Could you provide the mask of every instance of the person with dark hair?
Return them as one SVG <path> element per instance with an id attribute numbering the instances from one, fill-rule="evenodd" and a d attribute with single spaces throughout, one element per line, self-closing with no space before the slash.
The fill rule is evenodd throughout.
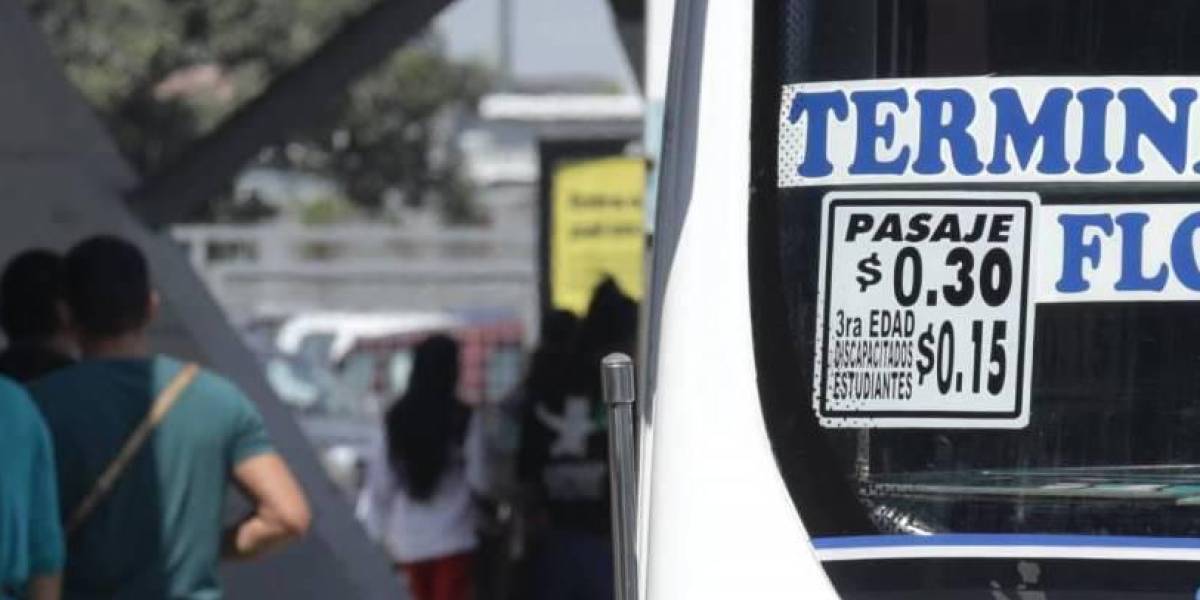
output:
<path id="1" fill-rule="evenodd" d="M 147 330 L 159 307 L 144 255 L 135 245 L 113 236 L 98 236 L 77 244 L 66 256 L 67 296 L 83 350 L 83 361 L 32 383 L 31 391 L 53 436 L 62 513 L 67 526 L 68 550 L 64 581 L 65 598 L 178 599 L 195 600 L 221 598 L 217 572 L 218 557 L 237 559 L 257 556 L 305 533 L 311 518 L 305 497 L 281 457 L 273 449 L 257 409 L 234 384 L 215 374 L 150 351 Z M 245 494 L 254 509 L 249 516 L 222 531 L 224 499 L 232 483 Z"/>
<path id="2" fill-rule="evenodd" d="M 78 350 L 65 297 L 65 271 L 62 258 L 52 251 L 41 249 L 23 251 L 11 260 L 0 277 L 0 325 L 9 344 L 0 357 L 0 372 L 24 384 L 73 363 Z"/>
<path id="3" fill-rule="evenodd" d="M 543 502 L 546 526 L 532 554 L 528 596 L 537 600 L 577 599 L 604 600 L 614 597 L 608 481 L 607 413 L 601 397 L 600 362 L 606 354 L 619 351 L 632 354 L 636 341 L 638 306 L 608 277 L 596 287 L 586 315 L 577 330 L 568 356 L 543 356 L 544 365 L 532 365 L 525 389 L 529 404 L 523 426 L 518 473 L 527 488 Z"/>
<path id="4" fill-rule="evenodd" d="M 456 394 L 459 375 L 459 344 L 444 335 L 434 335 L 417 346 L 407 391 L 386 414 L 385 438 L 369 468 L 364 519 L 371 536 L 382 541 L 408 577 L 410 588 L 416 600 L 465 600 L 471 594 L 473 553 L 477 546 L 476 522 L 468 480 L 464 441 L 470 414 Z"/>
<path id="5" fill-rule="evenodd" d="M 0 486 L 0 600 L 14 600 L 19 597 L 34 600 L 57 600 L 60 596 L 62 570 L 64 562 L 63 532 L 59 521 L 57 488 L 54 476 L 54 456 L 48 432 L 41 416 L 23 388 L 0 376 L 0 422 L 4 430 L 0 438 L 0 471 L 3 475 L 3 482 Z"/>
<path id="6" fill-rule="evenodd" d="M 572 367 L 571 354 L 579 334 L 580 320 L 571 311 L 555 310 L 549 312 L 543 320 L 542 331 L 538 346 L 532 354 L 523 384 L 527 397 L 530 391 L 544 391 L 548 389 L 561 389 L 569 380 Z M 527 416 L 532 415 L 532 411 L 526 411 Z"/>

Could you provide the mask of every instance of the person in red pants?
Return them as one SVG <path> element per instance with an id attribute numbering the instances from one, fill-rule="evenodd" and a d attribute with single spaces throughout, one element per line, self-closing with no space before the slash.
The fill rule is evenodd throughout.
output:
<path id="1" fill-rule="evenodd" d="M 435 335 L 421 343 L 416 350 L 408 388 L 386 415 L 385 438 L 368 467 L 368 478 L 361 515 L 371 536 L 383 542 L 409 581 L 410 588 L 416 600 L 468 600 L 473 589 L 472 562 L 477 543 L 475 512 L 467 478 L 469 453 L 463 452 L 470 412 L 456 397 L 459 368 L 459 345 L 447 336 Z"/>
<path id="2" fill-rule="evenodd" d="M 457 600 L 469 598 L 473 587 L 473 554 L 468 552 L 419 562 L 402 564 L 402 569 L 407 576 L 411 590 L 418 600 Z"/>

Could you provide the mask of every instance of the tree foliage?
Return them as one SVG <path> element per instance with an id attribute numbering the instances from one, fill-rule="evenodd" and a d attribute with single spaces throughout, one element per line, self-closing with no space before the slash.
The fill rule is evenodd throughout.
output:
<path id="1" fill-rule="evenodd" d="M 471 107 L 490 86 L 490 73 L 479 65 L 459 64 L 447 60 L 434 39 L 429 39 L 402 49 L 372 75 L 355 84 L 343 98 L 333 127 L 316 127 L 311 135 L 294 139 L 295 146 L 273 156 L 284 164 L 320 173 L 333 173 L 349 196 L 368 208 L 378 208 L 390 194 L 408 206 L 421 206 L 430 201 L 438 203 L 449 221 L 473 220 L 473 213 L 462 210 L 469 192 L 459 174 L 459 164 L 449 139 L 461 111 L 447 109 Z"/>
<path id="2" fill-rule="evenodd" d="M 346 20 L 371 4 L 363 0 L 23 0 L 28 10 L 41 26 L 68 75 L 112 131 L 120 148 L 140 172 L 151 173 L 207 132 L 247 100 L 262 92 L 275 77 L 313 51 Z M 398 195 L 413 205 L 432 199 L 451 207 L 465 190 L 452 155 L 439 160 L 437 128 L 456 107 L 470 105 L 489 85 L 486 69 L 449 61 L 432 38 L 399 50 L 391 60 L 349 90 L 331 90 L 343 96 L 340 111 L 306 131 L 296 131 L 282 147 L 262 153 L 269 164 L 327 175 L 339 181 L 351 199 L 367 207 L 377 207 L 388 194 Z M 445 208 L 451 219 L 470 215 L 456 208 Z"/>

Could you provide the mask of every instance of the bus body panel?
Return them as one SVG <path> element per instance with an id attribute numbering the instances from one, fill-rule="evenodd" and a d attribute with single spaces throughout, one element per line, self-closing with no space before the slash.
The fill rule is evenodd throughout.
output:
<path id="1" fill-rule="evenodd" d="M 753 10 L 750 2 L 713 1 L 706 10 L 692 194 L 681 238 L 668 277 L 659 332 L 652 435 L 643 437 L 643 469 L 650 469 L 640 525 L 645 540 L 640 567 L 644 572 L 642 597 L 654 599 L 755 598 L 837 599 L 815 555 L 774 461 L 758 399 L 750 321 L 748 258 L 749 145 Z"/>

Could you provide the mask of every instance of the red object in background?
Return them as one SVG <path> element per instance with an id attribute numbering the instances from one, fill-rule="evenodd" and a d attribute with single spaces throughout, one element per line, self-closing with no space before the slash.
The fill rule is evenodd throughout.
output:
<path id="1" fill-rule="evenodd" d="M 473 573 L 473 557 L 471 553 L 464 553 L 413 563 L 402 564 L 401 567 L 407 576 L 410 589 L 416 600 L 467 600 L 471 597 Z"/>
<path id="2" fill-rule="evenodd" d="M 440 333 L 454 338 L 460 345 L 460 372 L 459 395 L 464 402 L 471 405 L 498 401 L 508 394 L 519 381 L 523 367 L 523 351 L 524 331 L 521 322 L 515 319 L 499 319 L 465 323 L 451 330 L 435 330 L 362 339 L 351 348 L 339 368 L 352 358 L 367 355 L 373 357 L 374 374 L 371 388 L 383 397 L 391 399 L 404 389 L 406 382 L 392 381 L 397 374 L 393 367 L 398 357 L 410 356 L 415 346 L 428 337 Z"/>

